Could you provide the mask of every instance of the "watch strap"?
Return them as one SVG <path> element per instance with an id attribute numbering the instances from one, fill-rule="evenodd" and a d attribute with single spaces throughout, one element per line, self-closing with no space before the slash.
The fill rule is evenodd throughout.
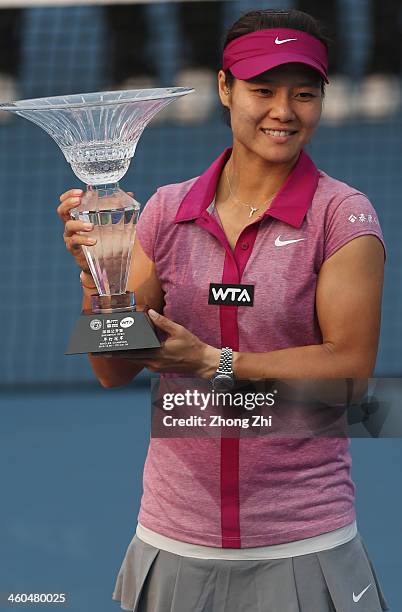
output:
<path id="1" fill-rule="evenodd" d="M 233 350 L 229 347 L 225 347 L 221 349 L 221 352 L 219 366 L 217 372 L 218 373 L 233 374 Z"/>

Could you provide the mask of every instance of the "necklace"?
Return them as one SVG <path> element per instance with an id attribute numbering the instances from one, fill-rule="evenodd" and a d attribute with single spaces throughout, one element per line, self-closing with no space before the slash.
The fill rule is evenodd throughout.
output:
<path id="1" fill-rule="evenodd" d="M 262 207 L 256 207 L 251 204 L 245 203 L 240 201 L 234 194 L 232 190 L 226 166 L 224 170 L 228 185 L 230 193 L 230 194 L 235 201 L 240 204 L 244 206 L 246 206 L 250 209 L 249 218 L 250 218 Z M 271 203 L 275 196 L 277 192 L 276 192 L 265 202 L 265 206 Z"/>

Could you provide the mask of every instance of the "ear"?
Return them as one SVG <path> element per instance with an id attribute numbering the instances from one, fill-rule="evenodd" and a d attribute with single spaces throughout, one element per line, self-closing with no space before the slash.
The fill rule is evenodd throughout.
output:
<path id="1" fill-rule="evenodd" d="M 228 108 L 230 108 L 231 93 L 230 88 L 226 85 L 225 72 L 221 69 L 218 74 L 218 87 L 219 95 L 222 105 Z"/>

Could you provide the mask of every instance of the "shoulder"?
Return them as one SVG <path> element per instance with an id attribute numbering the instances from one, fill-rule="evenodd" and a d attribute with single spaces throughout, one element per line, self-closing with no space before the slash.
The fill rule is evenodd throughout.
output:
<path id="1" fill-rule="evenodd" d="M 338 205 L 347 200 L 351 200 L 351 203 L 356 202 L 358 200 L 369 202 L 368 196 L 358 189 L 325 173 L 325 172 L 319 169 L 319 178 L 316 192 L 314 198 L 322 206 L 326 206 L 332 211 L 336 209 Z"/>
<path id="2" fill-rule="evenodd" d="M 183 199 L 191 187 L 198 177 L 195 177 L 184 182 L 162 186 L 152 195 L 145 205 L 139 217 L 136 227 L 136 236 L 148 257 L 154 261 L 156 257 L 156 245 L 163 240 L 169 240 L 171 235 L 175 230 L 175 225 L 174 220 L 178 209 Z"/>
<path id="3" fill-rule="evenodd" d="M 172 222 L 182 201 L 188 192 L 199 177 L 194 177 L 183 182 L 170 184 L 159 187 L 155 193 L 150 198 L 145 205 L 140 217 L 149 217 L 151 214 L 156 217 L 155 222 L 157 219 L 165 224 Z"/>
<path id="4" fill-rule="evenodd" d="M 313 218 L 318 225 L 323 225 L 327 228 L 336 220 L 341 220 L 345 223 L 354 225 L 358 220 L 358 225 L 364 223 L 370 225 L 379 225 L 377 214 L 373 205 L 366 194 L 345 182 L 338 180 L 319 170 L 319 178 L 317 188 L 312 203 L 311 210 Z"/>
<path id="5" fill-rule="evenodd" d="M 320 170 L 318 184 L 311 211 L 313 222 L 319 232 L 323 232 L 324 248 L 324 259 L 329 257 L 342 246 L 354 238 L 365 235 L 374 235 L 381 241 L 385 249 L 383 236 L 376 211 L 366 194 L 352 186 L 328 175 Z"/>

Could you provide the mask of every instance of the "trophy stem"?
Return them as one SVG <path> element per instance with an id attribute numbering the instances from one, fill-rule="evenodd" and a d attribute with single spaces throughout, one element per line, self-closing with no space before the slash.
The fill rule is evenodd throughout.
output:
<path id="1" fill-rule="evenodd" d="M 131 311 L 136 311 L 134 292 L 125 292 L 127 293 L 116 295 L 93 295 L 91 298 L 92 313 L 104 313 L 106 314 L 118 312 Z"/>
<path id="2" fill-rule="evenodd" d="M 95 283 L 99 295 L 104 297 L 124 295 L 126 292 L 136 226 L 140 208 L 140 204 L 119 188 L 119 184 L 117 183 L 89 185 L 81 200 L 80 205 L 71 211 L 71 216 L 75 219 L 93 224 L 93 229 L 91 235 L 96 241 L 95 246 L 83 245 L 82 248 Z M 126 307 L 131 308 L 130 303 Z"/>
<path id="3" fill-rule="evenodd" d="M 116 183 L 103 184 L 91 185 L 87 185 L 87 192 L 93 192 L 95 191 L 98 198 L 103 198 L 112 196 L 120 190 L 119 183 L 115 182 Z"/>

